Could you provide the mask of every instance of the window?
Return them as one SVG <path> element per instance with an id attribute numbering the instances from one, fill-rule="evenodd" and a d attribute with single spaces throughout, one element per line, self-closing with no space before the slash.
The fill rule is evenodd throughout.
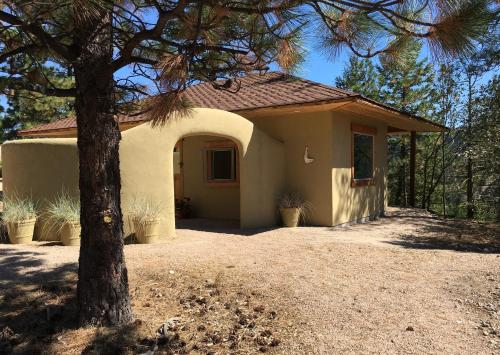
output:
<path id="1" fill-rule="evenodd" d="M 352 128 L 352 186 L 366 186 L 374 183 L 373 178 L 374 180 L 374 135 L 377 133 L 375 129 L 363 126 L 353 125 Z"/>
<path id="2" fill-rule="evenodd" d="M 206 180 L 210 183 L 236 183 L 238 180 L 238 155 L 236 145 L 229 141 L 217 142 L 208 142 L 206 146 L 205 156 L 206 172 Z"/>

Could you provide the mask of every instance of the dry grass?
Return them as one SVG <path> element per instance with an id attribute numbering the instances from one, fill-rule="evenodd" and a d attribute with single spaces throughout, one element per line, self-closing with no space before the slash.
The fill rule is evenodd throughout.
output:
<path id="1" fill-rule="evenodd" d="M 126 327 L 76 329 L 74 321 L 75 272 L 78 249 L 47 244 L 27 246 L 0 245 L 0 328 L 7 326 L 20 336 L 13 339 L 15 353 L 63 353 L 68 354 L 141 353 L 154 346 L 156 331 L 169 319 L 176 324 L 168 332 L 171 341 L 161 343 L 156 353 L 233 354 L 250 354 L 262 351 L 284 354 L 319 353 L 406 353 L 496 354 L 500 349 L 500 255 L 497 248 L 498 226 L 439 220 L 427 214 L 410 210 L 394 210 L 389 217 L 363 225 L 333 229 L 313 227 L 250 232 L 241 234 L 229 229 L 214 231 L 179 230 L 177 237 L 156 245 L 127 245 L 125 249 L 134 311 L 139 321 Z M 51 308 L 51 319 L 47 320 L 46 309 Z"/>

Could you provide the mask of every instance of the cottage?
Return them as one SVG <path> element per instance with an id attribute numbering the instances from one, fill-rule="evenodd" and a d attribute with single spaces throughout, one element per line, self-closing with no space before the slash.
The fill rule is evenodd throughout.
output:
<path id="1" fill-rule="evenodd" d="M 387 135 L 414 132 L 438 132 L 445 128 L 427 120 L 404 113 L 356 94 L 278 72 L 254 74 L 238 79 L 229 90 L 217 90 L 210 84 L 204 83 L 192 86 L 185 94 L 194 107 L 189 117 L 173 120 L 162 127 L 154 128 L 141 117 L 119 117 L 121 133 L 120 162 L 122 182 L 122 207 L 128 232 L 127 211 L 135 196 L 150 195 L 158 199 L 163 207 L 162 234 L 166 236 L 175 234 L 175 215 L 174 198 L 190 197 L 197 217 L 239 220 L 242 228 L 271 226 L 277 224 L 276 197 L 285 190 L 299 191 L 312 205 L 308 223 L 313 225 L 330 226 L 376 218 L 384 212 L 386 196 Z M 78 194 L 78 167 L 75 119 L 68 118 L 20 132 L 25 139 L 4 144 L 2 152 L 5 194 L 30 194 L 43 205 L 63 190 Z"/>

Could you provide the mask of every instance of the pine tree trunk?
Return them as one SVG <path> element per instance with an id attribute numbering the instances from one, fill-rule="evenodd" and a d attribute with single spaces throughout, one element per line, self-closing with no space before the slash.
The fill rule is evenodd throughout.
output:
<path id="1" fill-rule="evenodd" d="M 401 137 L 400 148 L 400 163 L 398 175 L 398 187 L 396 195 L 396 206 L 407 206 L 406 191 L 406 144 L 404 138 L 405 137 Z"/>
<path id="2" fill-rule="evenodd" d="M 472 161 L 469 157 L 467 160 L 467 182 L 466 186 L 467 194 L 467 218 L 469 219 L 473 219 L 474 217 L 474 213 L 473 192 L 473 174 Z"/>
<path id="3" fill-rule="evenodd" d="M 79 179 L 82 235 L 79 262 L 78 298 L 79 320 L 82 325 L 111 325 L 127 323 L 133 318 L 131 309 L 128 286 L 127 271 L 124 260 L 122 215 L 120 204 L 120 190 L 119 151 L 120 131 L 113 114 L 114 102 L 114 89 L 113 73 L 109 65 L 112 58 L 111 33 L 111 15 L 84 23 L 78 34 L 83 50 L 75 67 L 75 76 L 77 91 L 75 106 L 77 116 L 79 161 L 80 175 Z"/>
<path id="4" fill-rule="evenodd" d="M 415 184 L 416 184 L 415 178 L 416 172 L 416 132 L 411 130 L 410 143 L 410 175 L 409 198 L 409 204 L 412 208 L 416 206 L 415 202 L 416 190 Z"/>

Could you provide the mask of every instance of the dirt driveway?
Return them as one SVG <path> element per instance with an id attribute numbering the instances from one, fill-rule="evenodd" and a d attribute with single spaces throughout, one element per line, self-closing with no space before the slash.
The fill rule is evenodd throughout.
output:
<path id="1" fill-rule="evenodd" d="M 127 245 L 125 249 L 135 314 L 142 320 L 133 335 L 127 334 L 128 342 L 118 338 L 117 332 L 94 329 L 74 330 L 67 319 L 51 325 L 52 320 L 37 318 L 48 304 L 72 304 L 74 289 L 74 274 L 79 249 L 52 245 L 15 246 L 0 244 L 0 287 L 4 288 L 0 301 L 0 326 L 8 326 L 22 337 L 46 337 L 42 348 L 47 352 L 79 353 L 83 350 L 97 352 L 107 333 L 115 344 L 123 342 L 131 353 L 152 345 L 139 339 L 153 337 L 156 329 L 168 318 L 177 316 L 181 325 L 176 331 L 181 340 L 172 351 L 180 353 L 253 353 L 257 351 L 288 354 L 316 353 L 320 354 L 347 353 L 420 354 L 424 353 L 487 354 L 500 352 L 500 236 L 498 227 L 462 222 L 444 221 L 415 210 L 391 209 L 387 217 L 370 223 L 343 228 L 306 227 L 242 233 L 231 229 L 207 230 L 179 229 L 175 238 L 155 245 Z M 65 279 L 65 286 L 51 287 L 42 286 Z M 26 342 L 12 349 L 19 351 L 26 350 Z M 36 331 L 29 327 L 30 321 L 38 321 Z M 66 319 L 72 313 L 66 310 Z"/>

